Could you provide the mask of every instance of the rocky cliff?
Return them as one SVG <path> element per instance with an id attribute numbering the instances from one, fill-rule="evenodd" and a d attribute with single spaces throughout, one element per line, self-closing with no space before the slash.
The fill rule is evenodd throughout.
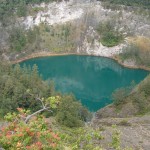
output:
<path id="1" fill-rule="evenodd" d="M 0 42 L 0 48 L 2 56 L 6 59 L 10 60 L 14 60 L 29 55 L 34 52 L 45 51 L 54 53 L 61 52 L 71 52 L 92 55 L 110 57 L 117 55 L 122 52 L 123 47 L 126 47 L 129 43 L 128 37 L 134 37 L 143 36 L 150 39 L 150 20 L 148 15 L 138 13 L 138 10 L 133 9 L 130 7 L 121 6 L 114 8 L 105 8 L 102 2 L 98 1 L 93 1 L 81 0 L 82 1 L 74 0 L 69 1 L 55 2 L 47 4 L 43 3 L 39 5 L 31 5 L 31 11 L 28 16 L 19 18 L 16 19 L 15 23 L 10 25 L 6 27 L 0 26 Z M 45 40 L 46 31 L 41 31 L 39 35 L 39 41 L 28 45 L 29 42 L 18 52 L 11 50 L 10 37 L 10 31 L 17 27 L 23 29 L 25 33 L 37 27 L 40 27 L 41 25 L 46 26 L 51 29 L 52 27 L 54 30 L 54 36 L 56 34 L 57 38 L 50 37 L 47 36 Z M 110 21 L 114 28 L 123 34 L 124 39 L 119 45 L 109 48 L 102 45 L 100 41 L 101 35 L 97 33 L 97 28 L 99 23 Z M 57 34 L 58 26 L 67 26 L 65 25 L 72 26 L 69 29 L 69 35 L 68 39 L 65 39 L 65 42 L 61 42 L 61 37 L 58 37 Z M 49 46 L 49 45 L 45 43 L 49 41 L 53 46 Z M 32 10 L 37 10 L 33 14 Z M 53 49 L 63 49 L 61 50 L 55 50 Z M 57 48 L 58 44 L 61 47 Z M 33 47 L 31 51 L 31 46 Z M 50 41 L 53 38 L 54 40 Z M 35 45 L 39 44 L 39 46 Z"/>

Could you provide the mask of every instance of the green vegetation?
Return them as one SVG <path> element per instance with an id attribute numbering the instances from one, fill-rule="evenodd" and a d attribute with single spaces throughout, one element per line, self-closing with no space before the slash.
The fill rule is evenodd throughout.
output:
<path id="1" fill-rule="evenodd" d="M 37 150 L 44 149 L 42 150 L 53 149 L 66 149 L 77 150 L 81 149 L 86 150 L 103 150 L 102 146 L 100 145 L 100 141 L 104 140 L 104 138 L 101 134 L 101 129 L 88 126 L 85 127 L 84 122 L 91 120 L 91 115 L 86 108 L 81 105 L 81 103 L 76 100 L 74 96 L 70 95 L 62 95 L 61 93 L 57 93 L 55 90 L 52 82 L 48 83 L 43 81 L 41 77 L 38 74 L 38 69 L 35 64 L 33 68 L 24 66 L 22 69 L 18 64 L 13 66 L 7 63 L 1 61 L 0 70 L 0 104 L 1 102 L 0 110 L 1 118 L 6 114 L 5 118 L 7 123 L 0 131 L 0 145 L 4 148 L 9 150 L 16 149 L 28 149 Z M 118 133 L 113 133 L 112 138 L 112 143 L 110 143 L 110 147 L 120 147 Z M 44 118 L 46 114 L 48 118 Z M 51 122 L 44 122 L 48 120 Z M 43 111 L 49 111 L 46 113 Z"/>
<path id="2" fill-rule="evenodd" d="M 141 7 L 150 9 L 150 1 L 148 0 L 101 0 L 99 1 L 107 2 L 112 5 L 112 4 L 116 4 L 130 6 Z"/>
<path id="3" fill-rule="evenodd" d="M 131 92 L 135 87 L 135 83 L 133 80 L 130 85 L 130 86 L 125 87 L 117 89 L 113 92 L 112 97 L 113 103 L 116 107 L 120 105 L 124 104 L 124 102 L 125 98 L 129 96 Z"/>
<path id="4" fill-rule="evenodd" d="M 35 51 L 44 50 L 48 52 L 53 52 L 57 53 L 64 52 L 72 52 L 74 51 L 76 46 L 76 42 L 75 42 L 79 37 L 79 33 L 74 31 L 78 30 L 77 27 L 70 24 L 60 25 L 55 26 L 50 26 L 42 24 L 41 24 L 37 27 L 32 28 L 34 29 L 25 30 L 22 28 L 18 27 L 13 28 L 10 32 L 9 41 L 10 46 L 9 51 L 12 52 L 12 51 L 17 53 L 23 51 L 29 54 L 34 52 Z M 22 57 L 23 53 L 20 53 L 19 56 Z"/>
<path id="5" fill-rule="evenodd" d="M 100 41 L 104 46 L 111 47 L 115 46 L 119 44 L 123 41 L 123 37 L 122 33 L 117 30 L 119 29 L 115 29 L 115 23 L 112 21 L 106 21 L 108 22 L 100 23 L 99 25 L 97 29 L 97 30 L 101 37 L 101 40 Z"/>
<path id="6" fill-rule="evenodd" d="M 41 49 L 51 50 L 52 51 L 56 53 L 63 52 L 70 52 L 74 51 L 75 47 L 75 41 L 78 35 L 75 34 L 77 34 L 76 32 L 77 28 L 71 24 L 68 24 L 70 23 L 64 25 L 50 26 L 42 24 L 39 27 L 39 35 L 37 36 L 40 36 L 40 45 Z"/>
<path id="7" fill-rule="evenodd" d="M 83 125 L 83 123 L 89 116 L 90 115 L 86 108 L 82 106 L 80 102 L 76 100 L 73 96 L 68 96 L 70 95 L 63 96 L 59 93 L 56 92 L 52 83 L 48 83 L 43 81 L 41 77 L 38 74 L 38 70 L 36 65 L 33 66 L 33 68 L 28 67 L 24 66 L 22 69 L 18 64 L 13 67 L 5 62 L 1 62 L 0 69 L 0 104 L 1 102 L 0 109 L 0 116 L 4 116 L 6 113 L 10 112 L 14 112 L 18 108 L 30 109 L 32 113 L 33 112 L 36 111 L 40 109 L 41 105 L 37 100 L 37 99 L 42 98 L 46 100 L 47 99 L 51 96 L 56 95 L 60 95 L 61 98 L 58 109 L 55 113 L 48 115 L 56 115 L 56 117 L 59 123 L 70 127 L 74 127 Z"/>
<path id="8" fill-rule="evenodd" d="M 83 121 L 87 121 L 87 120 L 90 116 L 90 115 L 86 108 L 82 108 L 84 107 L 77 101 L 76 100 L 72 95 L 67 95 L 69 96 L 63 96 L 61 101 L 58 107 L 57 111 L 56 120 L 62 125 L 70 127 L 79 127 L 84 125 L 83 122 Z"/>
<path id="9" fill-rule="evenodd" d="M 10 48 L 15 51 L 16 50 L 17 51 L 21 51 L 25 46 L 27 42 L 27 38 L 26 38 L 25 34 L 22 29 L 18 28 L 15 29 L 14 28 L 10 36 L 10 41 L 11 47 Z"/>
<path id="10" fill-rule="evenodd" d="M 117 89 L 117 90 L 113 92 L 112 96 L 113 104 L 116 106 L 118 106 L 124 103 L 125 98 L 128 96 L 130 91 L 126 88 L 119 88 L 121 89 Z"/>
<path id="11" fill-rule="evenodd" d="M 133 88 L 122 88 L 115 91 L 112 95 L 113 100 L 115 108 L 119 109 L 120 112 L 124 106 L 125 108 L 126 106 L 126 104 L 131 103 L 133 103 L 132 104 L 136 110 L 136 114 L 133 115 L 143 115 L 150 112 L 150 75 L 145 79 L 140 84 Z M 130 108 L 128 108 L 129 110 L 127 111 L 130 111 Z"/>
<path id="12" fill-rule="evenodd" d="M 111 142 L 112 147 L 116 150 L 120 150 L 121 149 L 120 146 L 120 131 L 116 129 L 116 126 L 113 126 L 114 129 L 112 137 L 112 144 Z"/>
<path id="13" fill-rule="evenodd" d="M 1 116 L 2 116 L 8 112 L 12 112 L 16 110 L 16 108 L 21 107 L 25 108 L 32 107 L 36 109 L 37 106 L 36 102 L 33 97 L 29 96 L 26 91 L 29 89 L 31 90 L 33 94 L 43 97 L 44 96 L 48 96 L 49 94 L 50 89 L 49 85 L 42 81 L 41 77 L 39 76 L 38 75 L 38 71 L 36 66 L 35 66 L 32 68 L 24 66 L 24 67 L 22 70 L 19 65 L 17 65 L 13 68 L 11 65 L 4 62 L 1 62 L 0 69 L 0 92 L 1 90 L 0 97 L 0 101 L 1 105 L 0 108 L 0 112 Z"/>
<path id="14" fill-rule="evenodd" d="M 23 51 L 23 50 L 25 51 L 27 49 L 32 51 L 34 47 L 36 49 L 40 48 L 39 47 L 40 37 L 39 35 L 38 37 L 39 31 L 38 27 L 33 28 L 35 29 L 31 29 L 27 31 L 26 31 L 22 28 L 18 27 L 16 28 L 17 27 L 13 28 L 10 32 L 9 40 L 10 46 L 10 51 L 19 52 Z"/>
<path id="15" fill-rule="evenodd" d="M 105 32 L 102 38 L 101 42 L 104 46 L 111 47 L 118 45 L 122 40 L 122 37 L 115 34 L 116 33 L 111 32 L 107 32 L 106 34 Z"/>
<path id="16" fill-rule="evenodd" d="M 142 66 L 150 67 L 150 60 L 149 62 L 150 58 L 150 50 L 148 46 L 147 49 L 147 50 L 141 47 L 136 44 L 130 44 L 129 46 L 123 49 L 123 53 L 120 54 L 119 57 L 122 61 L 131 60 L 135 62 L 136 62 L 137 65 Z"/>
<path id="17" fill-rule="evenodd" d="M 150 111 L 150 75 L 140 84 L 139 85 L 137 88 L 137 92 L 136 90 L 135 93 L 133 93 L 130 97 L 137 106 L 139 110 L 139 114 L 144 114 Z"/>
<path id="18" fill-rule="evenodd" d="M 125 119 L 121 121 L 120 122 L 118 125 L 123 126 L 131 126 L 131 122 L 130 124 L 127 119 Z"/>
<path id="19" fill-rule="evenodd" d="M 0 126 L 0 146 L 9 150 L 23 149 L 36 150 L 49 150 L 47 149 L 58 150 L 104 150 L 100 144 L 100 141 L 104 140 L 100 130 L 84 124 L 91 119 L 91 113 L 78 101 L 77 101 L 73 95 L 63 95 L 55 90 L 54 85 L 52 81 L 47 82 L 43 81 L 41 76 L 39 74 L 37 66 L 35 64 L 32 68 L 24 65 L 22 69 L 18 64 L 13 66 L 7 62 L 0 61 L 0 118 L 3 122 L 3 116 L 7 115 L 4 117 L 8 123 L 2 128 Z M 42 49 L 43 50 L 59 53 L 60 52 L 73 52 L 76 46 L 77 40 L 79 40 L 81 35 L 80 30 L 78 27 L 71 24 L 52 26 L 48 26 L 44 24 L 39 24 L 41 25 L 27 31 L 22 28 L 16 27 L 10 30 L 9 38 L 10 48 L 9 52 L 18 53 L 22 56 Z M 150 112 L 150 75 L 144 81 L 134 88 L 122 88 L 115 91 L 112 95 L 115 107 L 120 109 L 122 107 L 127 103 L 132 103 L 138 110 L 137 115 L 145 114 Z M 9 27 L 9 25 L 15 23 L 16 18 L 26 16 L 30 13 L 33 14 L 39 11 L 43 10 L 43 8 L 34 8 L 29 11 L 29 10 L 33 4 L 38 4 L 42 2 L 50 2 L 58 0 L 1 0 L 0 5 L 0 20 L 3 26 Z M 109 20 L 108 22 L 100 23 L 97 30 L 101 37 L 100 41 L 104 46 L 111 47 L 120 44 L 124 38 L 121 32 L 115 28 L 115 23 Z M 138 65 L 150 67 L 150 53 L 149 49 L 144 51 L 142 47 L 132 44 L 124 50 L 123 53 L 118 56 L 123 61 L 130 59 L 135 61 Z M 150 0 L 104 0 L 108 4 L 115 4 L 145 8 L 150 9 Z M 121 150 L 120 132 L 114 126 L 114 130 L 112 134 L 112 141 L 109 143 L 110 147 L 116 150 Z M 126 126 L 131 125 L 124 119 L 120 124 Z M 49 119 L 50 123 L 45 121 Z M 54 118 L 54 122 L 50 121 Z"/>
<path id="20" fill-rule="evenodd" d="M 63 128 L 64 133 L 61 135 L 66 138 L 63 139 L 67 146 L 70 147 L 71 150 L 82 150 L 80 149 L 85 150 L 103 150 L 103 148 L 99 145 L 99 141 L 103 140 L 104 138 L 101 134 L 101 130 L 97 129 L 94 129 L 90 127 L 84 127 L 80 128 L 77 128 L 73 129 Z"/>
<path id="21" fill-rule="evenodd" d="M 17 149 L 24 150 L 38 150 L 45 149 L 43 150 L 49 149 L 53 150 L 54 149 L 62 149 L 62 147 L 60 144 L 60 138 L 56 132 L 52 131 L 53 130 L 49 128 L 45 120 L 44 121 L 44 117 L 40 116 L 34 118 L 27 123 L 24 122 L 24 118 L 30 115 L 30 111 L 27 111 L 20 108 L 18 108 L 19 113 L 10 113 L 5 116 L 6 121 L 7 119 L 8 125 L 2 128 L 0 135 L 0 145 L 4 148 L 8 150 L 13 150 Z"/>
<path id="22" fill-rule="evenodd" d="M 101 134 L 101 130 L 97 128 L 93 129 L 93 128 L 88 126 L 84 127 L 76 128 L 69 128 L 58 126 L 57 124 L 53 125 L 51 121 L 50 123 L 46 120 L 44 116 L 39 115 L 35 116 L 32 118 L 27 122 L 25 122 L 25 119 L 32 115 L 30 111 L 21 108 L 17 108 L 18 112 L 19 113 L 9 113 L 5 116 L 6 122 L 7 120 L 7 125 L 3 126 L 0 131 L 0 143 L 2 147 L 8 150 L 18 149 L 31 150 L 41 150 L 41 149 L 45 150 L 49 149 L 54 150 L 68 150 L 66 149 L 73 150 L 103 150 L 102 146 L 100 145 L 100 141 L 104 141 L 104 137 Z M 117 150 L 133 150 L 130 148 L 126 148 L 122 149 L 121 146 L 121 141 L 120 136 L 121 132 L 118 130 L 116 126 L 113 126 L 112 135 L 112 139 L 111 143 L 108 143 L 109 147 L 114 149 Z"/>
<path id="23" fill-rule="evenodd" d="M 30 3 L 31 4 L 37 4 L 43 2 L 51 2 L 56 0 L 18 0 L 12 1 L 14 0 L 1 0 L 0 5 L 0 19 L 4 26 L 8 24 L 10 20 L 11 21 L 13 16 L 14 18 L 16 15 L 20 17 L 25 16 L 27 15 L 28 11 L 27 11 Z"/>
<path id="24" fill-rule="evenodd" d="M 50 84 L 44 82 L 38 74 L 38 70 L 36 66 L 32 68 L 24 66 L 22 69 L 19 65 L 12 66 L 6 62 L 1 62 L 0 69 L 0 89 L 1 87 L 0 100 L 1 104 L 0 111 L 2 116 L 8 113 L 5 118 L 7 120 L 7 124 L 0 131 L 0 143 L 2 147 L 9 150 L 18 148 L 23 149 L 31 149 L 36 150 L 41 149 L 46 150 L 50 148 L 55 149 L 88 150 L 104 150 L 100 143 L 103 142 L 104 138 L 101 133 L 101 128 L 94 128 L 87 124 L 85 127 L 84 122 L 89 121 L 91 116 L 87 109 L 80 104 L 72 95 L 63 95 L 56 92 L 52 83 Z M 139 114 L 146 113 L 150 108 L 149 104 L 150 86 L 150 76 L 145 81 L 135 88 L 133 92 L 126 97 L 124 96 L 124 92 L 122 92 L 126 102 L 131 101 L 137 106 L 139 107 Z M 115 128 L 112 134 L 112 141 L 108 143 L 109 147 L 118 150 L 124 149 L 121 147 L 120 132 Z M 125 119 L 119 124 L 126 126 L 130 125 Z M 140 101 L 135 99 L 137 94 Z M 119 102 L 118 106 L 124 104 Z M 46 113 L 41 113 L 44 111 L 49 111 Z M 144 92 L 144 97 L 142 98 L 143 94 L 140 94 Z M 48 118 L 44 118 L 46 114 Z M 45 122 L 47 119 L 49 122 Z M 127 100 L 128 96 L 130 98 Z M 42 116 L 38 114 L 43 114 Z M 16 109 L 19 111 L 18 113 Z"/>

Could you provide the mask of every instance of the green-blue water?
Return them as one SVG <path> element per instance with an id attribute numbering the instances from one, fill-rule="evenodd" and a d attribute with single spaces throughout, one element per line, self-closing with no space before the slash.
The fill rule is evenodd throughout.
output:
<path id="1" fill-rule="evenodd" d="M 82 104 L 89 108 L 90 111 L 95 111 L 99 109 L 112 102 L 111 99 L 111 95 L 114 90 L 121 87 L 129 86 L 133 80 L 138 83 L 145 78 L 148 74 L 148 72 L 143 70 L 137 69 L 130 69 L 123 67 L 114 61 L 110 59 L 101 57 L 87 56 L 74 56 L 59 56 L 47 57 L 31 59 L 21 63 L 21 67 L 24 64 L 33 66 L 35 64 L 39 67 L 39 72 L 42 76 L 44 80 L 54 80 L 56 89 L 64 93 L 73 93 L 76 97 L 76 98 L 82 102 Z"/>

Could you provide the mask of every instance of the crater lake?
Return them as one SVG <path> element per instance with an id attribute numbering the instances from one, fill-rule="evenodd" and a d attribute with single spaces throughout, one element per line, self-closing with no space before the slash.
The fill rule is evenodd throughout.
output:
<path id="1" fill-rule="evenodd" d="M 45 57 L 30 59 L 20 63 L 21 66 L 25 65 L 29 65 L 32 67 L 35 63 L 38 68 L 39 74 L 42 75 L 43 80 L 54 80 L 56 90 L 65 93 L 73 93 L 78 100 L 91 111 L 96 111 L 101 108 L 111 103 L 112 103 L 111 95 L 118 88 L 130 86 L 133 81 L 137 84 L 147 76 L 149 72 L 144 70 L 138 69 L 130 69 L 122 66 L 115 61 L 111 59 L 102 57 L 88 56 L 67 55 L 65 56 L 55 56 Z"/>

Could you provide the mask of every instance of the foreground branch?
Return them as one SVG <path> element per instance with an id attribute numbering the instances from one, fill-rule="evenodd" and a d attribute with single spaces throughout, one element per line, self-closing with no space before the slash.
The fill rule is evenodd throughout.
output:
<path id="1" fill-rule="evenodd" d="M 34 116 L 48 109 L 46 108 L 42 108 L 44 109 L 41 109 L 37 111 L 32 114 L 27 116 L 25 120 L 25 123 L 29 123 L 27 122 Z M 51 112 L 52 112 L 52 111 L 51 110 Z"/>
<path id="2" fill-rule="evenodd" d="M 50 108 L 49 104 L 45 103 L 44 102 L 43 100 L 38 97 L 34 98 L 39 101 L 41 103 L 42 107 L 43 108 L 35 112 L 30 115 L 29 115 L 26 117 L 21 116 L 23 117 L 21 118 L 25 118 L 23 119 L 25 123 L 29 123 L 27 122 L 34 116 L 46 110 L 50 112 L 52 112 L 52 110 L 50 110 Z M 34 96 L 33 95 L 29 93 L 30 96 Z M 49 107 L 48 108 L 48 106 L 49 106 Z"/>

